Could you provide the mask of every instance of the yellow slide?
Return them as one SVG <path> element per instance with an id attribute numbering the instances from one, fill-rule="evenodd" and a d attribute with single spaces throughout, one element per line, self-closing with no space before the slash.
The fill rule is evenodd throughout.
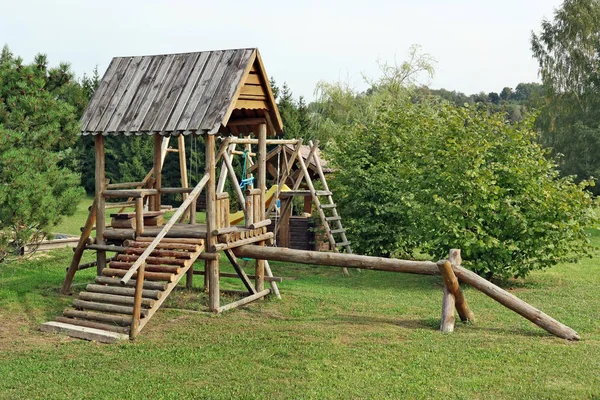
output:
<path id="1" fill-rule="evenodd" d="M 235 225 L 239 223 L 244 220 L 244 211 L 239 211 L 230 215 L 230 224 Z M 272 197 L 276 194 L 277 190 L 277 185 L 273 185 L 266 193 L 266 208 L 270 204 Z M 287 191 L 291 190 L 286 184 L 282 184 L 281 192 Z"/>

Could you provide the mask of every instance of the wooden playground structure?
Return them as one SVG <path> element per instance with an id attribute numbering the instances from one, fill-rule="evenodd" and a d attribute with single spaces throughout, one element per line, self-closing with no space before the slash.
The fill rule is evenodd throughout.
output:
<path id="1" fill-rule="evenodd" d="M 580 338 L 576 332 L 507 292 L 460 266 L 460 251 L 452 249 L 447 260 L 437 262 L 400 260 L 353 255 L 317 154 L 319 144 L 310 142 L 304 148 L 302 139 L 275 139 L 271 137 L 282 133 L 283 127 L 258 49 L 230 50 L 151 56 L 113 58 L 81 121 L 82 135 L 94 135 L 96 159 L 95 169 L 96 195 L 62 288 L 64 294 L 70 294 L 72 280 L 78 270 L 96 266 L 97 278 L 73 302 L 73 306 L 55 321 L 42 324 L 41 330 L 109 343 L 126 338 L 135 338 L 184 276 L 190 289 L 195 275 L 204 276 L 204 288 L 208 295 L 208 311 L 218 314 L 273 294 L 279 297 L 278 278 L 273 276 L 268 260 L 324 265 L 353 268 L 444 276 L 444 292 L 441 331 L 453 331 L 455 307 L 462 321 L 473 321 L 473 315 L 458 284 L 459 280 L 476 288 L 555 335 L 572 340 Z M 309 197 L 319 215 L 332 251 L 321 252 L 271 247 L 275 234 L 266 230 L 279 199 L 281 222 L 288 216 L 292 196 Z M 115 136 L 121 141 L 132 135 L 152 135 L 154 142 L 154 167 L 141 182 L 109 183 L 105 177 L 105 136 Z M 194 187 L 189 187 L 186 171 L 184 136 L 203 137 L 206 170 Z M 228 259 L 246 289 L 241 299 L 225 305 L 221 304 L 220 277 L 233 275 L 220 272 L 221 253 Z M 170 138 L 177 138 L 182 187 L 163 187 L 162 169 L 167 153 L 176 151 L 168 146 Z M 183 200 L 165 223 L 162 195 L 182 194 Z M 250 165 L 245 176 L 238 177 L 233 165 L 234 155 L 243 155 Z M 196 217 L 196 201 L 202 192 L 206 199 L 206 222 L 201 224 Z M 238 256 L 254 259 L 254 275 L 249 276 L 238 261 Z M 80 264 L 84 250 L 96 251 L 94 263 Z M 105 224 L 107 208 L 116 209 L 110 225 Z M 232 202 L 238 202 L 242 217 L 231 214 Z M 323 188 L 318 191 L 311 180 L 317 175 Z M 233 198 L 224 190 L 228 179 L 233 189 Z M 276 183 L 267 191 L 267 174 Z M 124 199 L 118 203 L 106 202 L 108 198 Z M 204 262 L 204 269 L 195 269 L 200 260 Z M 114 252 L 115 256 L 107 260 L 107 252 Z M 269 160 L 276 156 L 275 168 Z M 285 230 L 285 222 L 278 227 Z"/>

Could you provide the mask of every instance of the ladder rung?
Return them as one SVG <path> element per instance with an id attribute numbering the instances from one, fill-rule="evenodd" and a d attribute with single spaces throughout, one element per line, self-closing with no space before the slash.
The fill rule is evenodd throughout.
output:
<path id="1" fill-rule="evenodd" d="M 320 207 L 321 209 L 325 209 L 336 208 L 336 204 L 332 203 L 330 204 L 321 204 Z"/>
<path id="2" fill-rule="evenodd" d="M 343 247 L 348 246 L 352 243 L 350 241 L 346 241 L 344 242 L 336 243 L 336 247 Z"/>
<path id="3" fill-rule="evenodd" d="M 344 228 L 339 228 L 341 229 L 336 229 L 329 231 L 333 234 L 341 233 L 345 233 L 346 231 L 346 229 Z"/>
<path id="4" fill-rule="evenodd" d="M 341 217 L 337 216 L 333 217 L 327 217 L 325 218 L 327 222 L 336 221 L 342 220 L 341 219 Z"/>

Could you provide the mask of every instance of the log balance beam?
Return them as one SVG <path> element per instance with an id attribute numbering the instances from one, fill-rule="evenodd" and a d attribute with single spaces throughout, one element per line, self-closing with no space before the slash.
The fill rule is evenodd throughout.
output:
<path id="1" fill-rule="evenodd" d="M 245 245 L 231 250 L 238 257 L 307 264 L 364 269 L 427 275 L 440 275 L 443 268 L 448 266 L 459 281 L 468 284 L 557 337 L 569 340 L 579 340 L 580 338 L 577 332 L 483 278 L 459 265 L 460 260 L 442 260 L 437 263 L 426 261 L 414 261 L 339 253 L 308 251 L 250 245 Z M 473 318 L 462 296 L 464 310 L 459 309 L 459 314 L 463 319 L 462 310 L 466 315 L 466 321 Z M 450 289 L 445 282 L 446 291 L 456 290 L 456 287 Z M 458 292 L 453 292 L 459 296 Z"/>

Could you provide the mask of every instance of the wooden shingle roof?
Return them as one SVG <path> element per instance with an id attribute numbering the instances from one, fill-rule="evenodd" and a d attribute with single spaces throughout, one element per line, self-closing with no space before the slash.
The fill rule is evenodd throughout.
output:
<path id="1" fill-rule="evenodd" d="M 148 133 L 173 134 L 208 133 L 213 134 L 226 124 L 235 108 L 252 108 L 263 113 L 269 118 L 276 133 L 280 133 L 282 129 L 281 121 L 260 56 L 257 49 L 234 49 L 191 53 L 113 58 L 81 120 L 82 134 L 125 135 Z M 240 92 L 247 80 L 254 80 L 263 93 L 261 101 L 241 100 Z"/>

